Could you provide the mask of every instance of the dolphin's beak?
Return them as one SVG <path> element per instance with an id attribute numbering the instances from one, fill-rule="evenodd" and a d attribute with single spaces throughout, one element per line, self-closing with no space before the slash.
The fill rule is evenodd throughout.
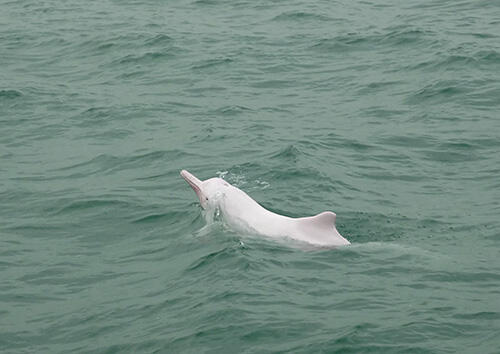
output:
<path id="1" fill-rule="evenodd" d="M 206 199 L 201 190 L 202 181 L 200 180 L 189 172 L 185 170 L 181 170 L 180 174 L 184 179 L 192 188 L 197 195 L 200 201 L 200 203 L 203 207 L 205 204 L 205 199 Z"/>

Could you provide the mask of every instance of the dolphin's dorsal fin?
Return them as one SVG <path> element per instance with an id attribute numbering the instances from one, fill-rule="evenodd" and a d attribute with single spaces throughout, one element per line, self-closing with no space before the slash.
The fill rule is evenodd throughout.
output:
<path id="1" fill-rule="evenodd" d="M 330 211 L 325 211 L 315 216 L 295 219 L 297 220 L 297 227 L 298 233 L 294 238 L 300 239 L 304 239 L 308 242 L 320 245 L 345 245 L 350 243 L 337 231 L 335 223 L 336 221 L 336 214 Z"/>
<path id="2" fill-rule="evenodd" d="M 330 211 L 326 211 L 311 217 L 298 218 L 301 224 L 310 228 L 315 228 L 326 229 L 330 228 L 335 227 L 336 218 L 336 214 Z"/>

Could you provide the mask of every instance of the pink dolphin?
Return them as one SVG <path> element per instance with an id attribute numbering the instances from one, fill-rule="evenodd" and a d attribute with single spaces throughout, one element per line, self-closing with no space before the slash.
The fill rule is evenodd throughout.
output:
<path id="1" fill-rule="evenodd" d="M 336 214 L 330 211 L 323 212 L 315 216 L 299 218 L 292 218 L 274 213 L 265 209 L 243 191 L 233 186 L 221 178 L 212 178 L 202 181 L 187 171 L 183 169 L 180 174 L 192 188 L 198 196 L 201 207 L 207 211 L 212 216 L 217 209 L 223 219 L 233 230 L 247 233 L 256 234 L 273 238 L 289 238 L 319 246 L 333 246 L 350 245 L 349 241 L 339 234 L 335 226 Z"/>

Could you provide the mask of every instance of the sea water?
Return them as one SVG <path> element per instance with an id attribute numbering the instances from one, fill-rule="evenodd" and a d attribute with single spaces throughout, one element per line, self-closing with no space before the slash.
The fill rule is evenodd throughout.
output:
<path id="1" fill-rule="evenodd" d="M 0 8 L 0 353 L 365 353 L 500 353 L 500 3 L 496 1 L 286 1 L 158 0 L 54 1 L 2 1 Z M 337 228 L 353 245 L 331 250 L 305 250 L 282 243 L 235 233 L 218 221 L 208 229 L 194 193 L 178 174 L 184 167 L 202 179 L 221 175 L 271 211 L 293 217 L 310 216 L 329 209 L 337 214 Z"/>

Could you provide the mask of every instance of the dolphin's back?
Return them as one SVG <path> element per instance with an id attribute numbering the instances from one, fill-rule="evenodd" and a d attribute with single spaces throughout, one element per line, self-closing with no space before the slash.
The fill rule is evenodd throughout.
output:
<path id="1" fill-rule="evenodd" d="M 226 222 L 234 229 L 247 233 L 258 234 L 275 238 L 288 237 L 313 244 L 324 246 L 346 245 L 350 243 L 338 233 L 335 226 L 336 214 L 330 211 L 324 212 L 312 217 L 294 218 L 277 214 L 268 210 L 263 207 L 243 191 L 236 187 L 229 185 L 224 191 L 220 201 L 219 207 Z"/>

